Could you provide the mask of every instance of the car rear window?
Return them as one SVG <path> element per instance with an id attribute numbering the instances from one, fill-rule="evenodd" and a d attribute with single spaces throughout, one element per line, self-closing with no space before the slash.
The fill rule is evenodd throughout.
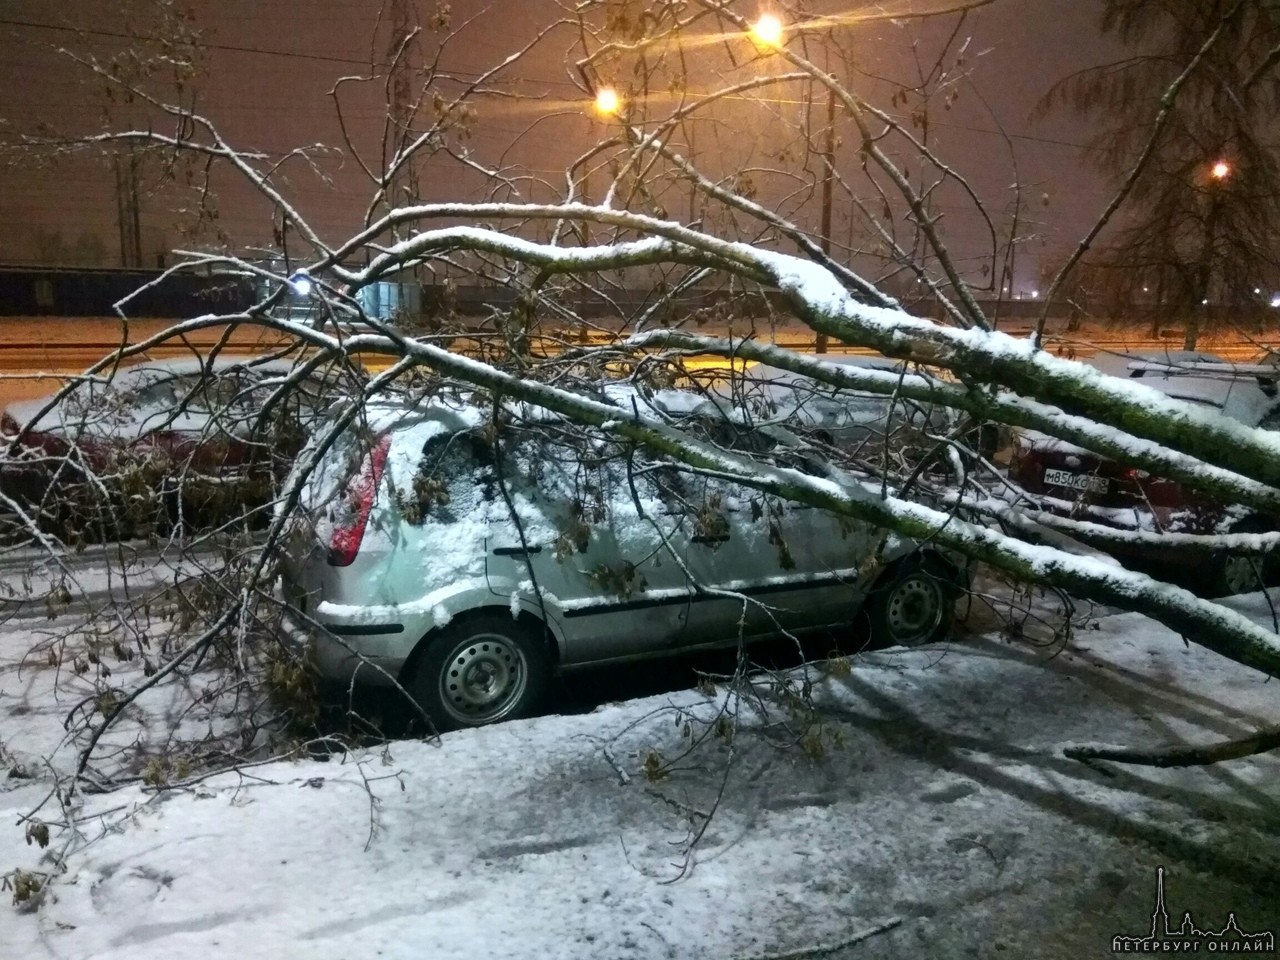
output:
<path id="1" fill-rule="evenodd" d="M 394 494 L 404 518 L 415 524 L 433 521 L 451 523 L 474 512 L 485 502 L 494 501 L 497 478 L 491 446 L 477 431 L 468 431 L 438 433 L 427 437 L 421 444 L 412 477 L 395 479 Z"/>

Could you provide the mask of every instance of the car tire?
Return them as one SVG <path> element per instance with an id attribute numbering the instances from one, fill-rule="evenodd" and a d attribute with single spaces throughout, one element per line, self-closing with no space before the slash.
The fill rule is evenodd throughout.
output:
<path id="1" fill-rule="evenodd" d="M 1267 561 L 1265 557 L 1225 553 L 1215 555 L 1212 562 L 1206 597 L 1225 597 L 1262 589 L 1269 582 Z M 1268 533 L 1271 528 L 1259 518 L 1247 518 L 1231 527 L 1230 533 Z"/>
<path id="2" fill-rule="evenodd" d="M 916 553 L 895 563 L 882 575 L 869 592 L 864 608 L 869 622 L 871 643 L 876 646 L 912 646 L 936 641 L 945 637 L 953 622 L 957 590 L 955 576 L 944 562 L 936 557 Z"/>
<path id="3" fill-rule="evenodd" d="M 552 668 L 548 644 L 541 632 L 505 613 L 485 613 L 460 618 L 427 639 L 425 651 L 413 670 L 407 689 L 440 732 L 483 725 L 533 715 L 546 692 Z"/>

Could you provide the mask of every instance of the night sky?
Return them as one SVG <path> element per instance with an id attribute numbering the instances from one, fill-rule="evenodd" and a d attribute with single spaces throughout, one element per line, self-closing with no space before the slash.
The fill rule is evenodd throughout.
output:
<path id="1" fill-rule="evenodd" d="M 1095 0 L 999 0 L 969 17 L 971 78 L 952 110 L 937 113 L 936 138 L 945 159 L 969 178 L 996 216 L 1007 203 L 1015 176 L 1023 185 L 1037 237 L 1024 244 L 1019 283 L 1034 286 L 1035 259 L 1078 238 L 1105 200 L 1104 184 L 1087 166 L 1078 145 L 1088 133 L 1082 120 L 1062 114 L 1033 124 L 1032 108 L 1053 82 L 1080 68 L 1115 58 L 1118 51 L 1095 34 Z M 231 142 L 278 156 L 301 144 L 341 144 L 329 91 L 338 77 L 366 71 L 372 56 L 381 60 L 385 40 L 374 36 L 378 4 L 360 0 L 319 0 L 303 5 L 243 0 L 201 0 L 192 7 L 205 39 L 201 76 L 194 82 L 198 111 L 212 118 Z M 52 48 L 58 44 L 106 58 L 129 42 L 111 34 L 126 32 L 111 0 L 83 0 L 73 5 L 37 0 L 9 0 L 0 10 L 0 133 L 9 139 L 43 121 L 64 133 L 101 130 L 102 87 Z M 27 262 L 47 255 L 59 243 L 118 264 L 119 247 L 114 180 L 110 172 L 81 161 L 39 167 L 28 159 L 0 170 L 0 262 Z M 468 146 L 484 163 L 503 163 L 532 176 L 551 177 L 603 130 L 584 113 L 563 55 L 574 36 L 562 30 L 549 37 L 513 89 L 532 98 L 482 102 Z M 452 4 L 455 27 L 471 15 L 477 19 L 450 43 L 440 62 L 463 78 L 526 43 L 561 13 L 549 0 L 499 0 L 483 5 L 460 1 Z M 291 198 L 327 239 L 336 240 L 357 228 L 370 190 L 351 157 L 333 153 L 316 161 L 328 184 L 298 164 L 286 167 Z M 142 221 L 144 260 L 167 248 L 194 245 L 180 230 L 193 195 L 151 188 L 157 177 L 144 171 Z M 912 37 L 927 51 L 933 33 L 880 26 L 851 39 L 858 63 L 868 74 L 901 77 L 910 73 Z M 218 224 L 235 245 L 265 243 L 272 235 L 266 207 L 224 181 L 219 184 Z M 772 137 L 759 115 L 739 118 L 730 110 L 710 136 L 719 143 L 752 144 L 753 158 L 763 163 Z M 368 83 L 348 99 L 348 119 L 359 145 L 376 143 L 382 114 L 380 86 Z M 422 195 L 432 199 L 478 199 L 478 182 L 456 173 L 456 165 L 431 161 L 423 172 Z M 973 210 L 947 200 L 941 204 L 963 259 L 980 255 Z M 1014 157 L 997 131 L 1002 126 L 1011 137 Z M 114 104 L 118 124 L 129 115 L 129 108 Z M 89 32 L 42 29 L 31 24 L 72 27 Z M 528 182 L 526 196 L 547 196 Z"/>

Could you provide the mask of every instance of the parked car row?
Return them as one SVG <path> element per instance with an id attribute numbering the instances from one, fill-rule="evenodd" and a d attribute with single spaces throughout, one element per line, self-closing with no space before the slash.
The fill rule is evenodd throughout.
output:
<path id="1" fill-rule="evenodd" d="M 494 429 L 492 407 L 439 398 L 371 400 L 355 425 L 324 451 L 289 524 L 281 581 L 288 635 L 307 648 L 322 676 L 345 683 L 401 684 L 441 729 L 484 724 L 532 713 L 556 669 L 654 656 L 866 620 L 879 643 L 916 644 L 945 636 L 969 573 L 963 560 L 942 550 L 694 472 L 588 427 L 508 408 L 502 429 Z M 239 359 L 141 364 L 54 398 L 12 405 L 0 423 L 8 453 L 0 462 L 0 491 L 47 519 L 75 524 L 85 504 L 107 504 L 125 527 L 160 509 L 170 522 L 221 521 L 267 504 L 308 440 L 315 452 L 335 390 L 319 375 L 304 382 L 272 418 L 260 417 L 266 399 L 293 367 L 281 360 Z M 666 419 L 722 447 L 802 469 L 815 443 L 842 449 L 867 468 L 857 451 L 925 451 L 953 426 L 948 414 L 868 393 L 836 391 L 776 368 L 755 364 L 737 383 L 709 398 L 677 390 L 638 398 Z M 1276 522 L 1045 436 L 1024 430 L 1015 440 L 1010 477 L 1046 510 L 1122 529 L 1196 532 L 1275 529 Z M 1170 396 L 1209 406 L 1252 426 L 1280 426 L 1280 401 L 1272 379 L 1237 375 L 1211 354 L 1176 352 L 1097 361 L 1109 373 L 1140 378 Z M 1261 570 L 1252 559 L 1227 555 L 1213 558 L 1208 592 L 1239 592 L 1256 584 Z M 1105 541 L 1098 544 L 1130 562 L 1178 559 L 1179 553 Z M 900 372 L 900 366 L 883 358 L 835 358 L 837 362 Z M 974 433 L 970 448 L 990 457 L 989 434 Z M 607 392 L 630 410 L 629 387 L 618 384 Z"/>

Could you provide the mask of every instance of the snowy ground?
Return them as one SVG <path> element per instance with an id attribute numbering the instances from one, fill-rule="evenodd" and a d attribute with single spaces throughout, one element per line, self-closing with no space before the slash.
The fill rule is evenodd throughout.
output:
<path id="1" fill-rule="evenodd" d="M 1116 615 L 1058 654 L 988 637 L 916 651 L 887 651 L 856 657 L 849 674 L 818 679 L 819 724 L 809 736 L 775 703 L 769 723 L 744 707 L 731 746 L 713 734 L 686 755 L 686 723 L 696 738 L 722 702 L 689 689 L 606 706 L 586 715 L 546 717 L 328 760 L 272 763 L 161 793 L 135 786 L 91 798 L 81 824 L 87 838 L 39 912 L 0 911 L 0 958 L 346 957 L 467 958 L 748 958 L 787 956 L 869 935 L 824 957 L 1109 957 L 1111 937 L 1149 931 L 1156 866 L 1164 865 L 1171 916 L 1190 910 L 1201 927 L 1220 926 L 1233 909 L 1245 931 L 1280 928 L 1280 755 L 1240 760 L 1207 769 L 1094 768 L 1061 758 L 1061 744 L 1091 740 L 1144 746 L 1217 741 L 1280 722 L 1280 696 L 1256 674 L 1189 646 L 1137 615 Z M 66 704 L 51 704 L 48 680 L 35 666 L 16 667 L 31 634 L 11 622 L 0 634 L 0 762 L 37 775 L 0 781 L 0 873 L 39 863 L 15 822 L 41 791 L 40 757 L 65 770 L 70 758 L 54 752 Z M 687 829 L 702 823 L 720 796 L 713 820 L 686 861 Z M 671 764 L 654 780 L 643 772 L 650 752 Z M 1261 596 L 1239 601 L 1247 613 L 1269 619 Z"/>

